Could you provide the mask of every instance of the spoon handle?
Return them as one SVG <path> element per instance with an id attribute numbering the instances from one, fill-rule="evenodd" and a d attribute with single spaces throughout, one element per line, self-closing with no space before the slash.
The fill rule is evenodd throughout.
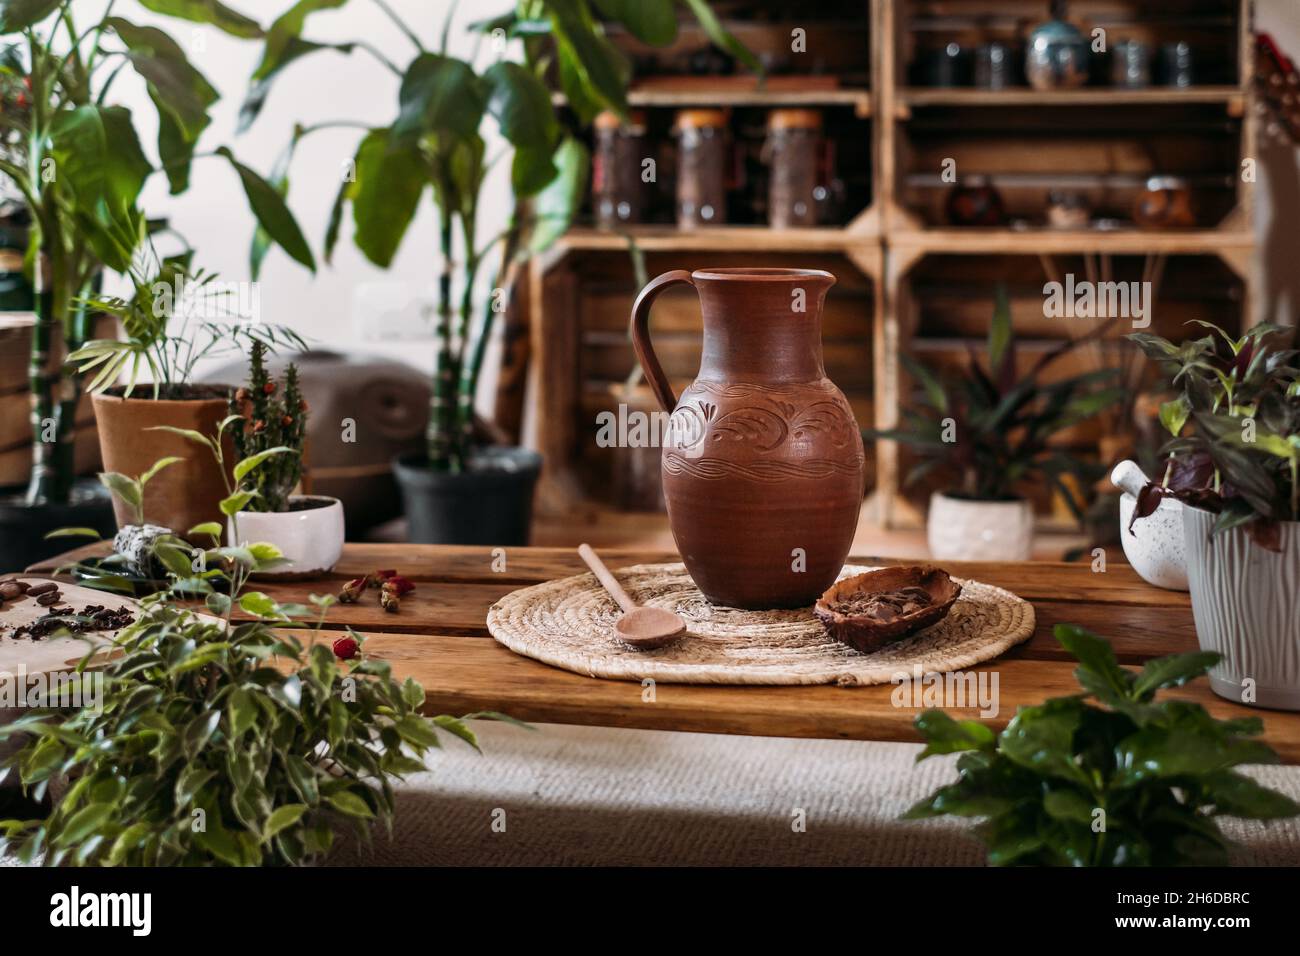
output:
<path id="1" fill-rule="evenodd" d="M 616 601 L 625 613 L 630 613 L 637 607 L 599 557 L 589 545 L 582 543 L 578 549 L 579 554 L 607 591 Z"/>

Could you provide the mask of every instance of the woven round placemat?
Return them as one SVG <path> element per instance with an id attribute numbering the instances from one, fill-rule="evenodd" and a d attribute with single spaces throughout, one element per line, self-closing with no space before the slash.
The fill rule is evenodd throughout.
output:
<path id="1" fill-rule="evenodd" d="M 622 612 L 589 572 L 525 588 L 505 596 L 489 609 L 487 623 L 493 637 L 511 650 L 551 665 L 595 677 L 684 683 L 865 685 L 890 682 L 896 675 L 951 671 L 987 661 L 1028 638 L 1035 627 L 1033 606 L 1006 590 L 974 581 L 957 579 L 964 590 L 948 615 L 938 624 L 870 654 L 862 654 L 827 635 L 810 610 L 749 611 L 710 605 L 698 590 L 681 563 L 639 565 L 615 571 L 620 582 L 637 603 L 673 610 L 687 622 L 689 632 L 673 644 L 651 651 L 634 650 L 615 638 L 613 626 Z M 869 567 L 845 566 L 840 577 L 866 572 Z"/>

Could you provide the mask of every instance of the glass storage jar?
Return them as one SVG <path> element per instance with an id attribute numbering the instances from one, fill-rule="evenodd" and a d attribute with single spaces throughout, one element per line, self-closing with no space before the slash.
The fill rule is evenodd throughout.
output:
<path id="1" fill-rule="evenodd" d="M 592 194 L 596 225 L 602 229 L 615 229 L 640 222 L 642 217 L 644 185 L 642 181 L 642 163 L 645 156 L 645 118 L 643 112 L 630 112 L 626 126 L 614 112 L 605 111 L 595 118 L 595 139 L 592 166 Z"/>
<path id="2" fill-rule="evenodd" d="M 819 160 L 823 150 L 821 114 L 817 111 L 808 109 L 778 109 L 770 112 L 768 120 L 767 158 L 770 165 L 768 215 L 769 226 L 778 229 L 810 227 L 817 223 L 817 188 L 819 184 Z"/>
<path id="3" fill-rule="evenodd" d="M 675 129 L 678 138 L 677 185 L 677 222 L 679 228 L 684 229 L 724 224 L 725 220 L 727 152 L 725 111 L 712 109 L 686 109 L 677 114 Z"/>

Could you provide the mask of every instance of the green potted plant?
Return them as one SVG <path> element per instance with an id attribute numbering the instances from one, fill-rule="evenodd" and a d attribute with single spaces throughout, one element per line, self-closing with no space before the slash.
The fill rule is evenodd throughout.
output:
<path id="1" fill-rule="evenodd" d="M 1052 445 L 1051 440 L 1062 431 L 1089 418 L 1120 399 L 1123 390 L 1104 384 L 1115 376 L 1110 370 L 1097 370 L 1045 384 L 1039 378 L 1052 364 L 1088 339 L 1104 334 L 1107 325 L 1048 350 L 1023 375 L 1018 368 L 1018 351 L 1006 290 L 999 287 L 987 343 L 986 367 L 972 351 L 964 375 L 943 382 L 919 362 L 904 354 L 901 361 L 922 389 L 922 406 L 902 409 L 906 427 L 874 433 L 912 446 L 919 460 L 905 480 L 911 485 L 936 472 L 952 483 L 931 495 L 927 529 L 930 552 L 938 560 L 1028 560 L 1032 552 L 1034 517 L 1032 504 L 1020 491 L 1034 480 L 1058 490 L 1078 519 L 1085 509 L 1079 488 L 1089 488 L 1104 469 Z"/>
<path id="2" fill-rule="evenodd" d="M 0 505 L 0 539 L 11 547 L 2 556 L 5 564 L 22 566 L 50 552 L 39 543 L 45 532 L 60 525 L 101 523 L 96 505 L 88 505 L 84 494 L 74 492 L 73 419 L 81 391 L 80 376 L 60 362 L 60 353 L 73 352 L 88 340 L 92 315 L 86 305 L 104 269 L 127 273 L 145 227 L 138 199 L 147 177 L 162 172 L 174 195 L 187 189 L 192 163 L 201 156 L 223 158 L 234 171 L 266 236 L 311 269 L 315 260 L 278 191 L 223 147 L 200 153 L 196 148 L 218 94 L 165 31 L 117 16 L 118 6 L 108 5 L 89 23 L 74 16 L 72 0 L 34 0 L 0 4 L 0 42 L 10 49 L 0 60 L 0 79 L 7 95 L 20 86 L 20 95 L 0 113 L 0 173 L 21 197 L 32 221 L 27 257 L 37 298 L 31 357 L 31 390 L 34 458 L 30 484 L 24 496 Z M 139 74 L 157 111 L 157 163 L 145 154 L 131 110 L 115 103 L 116 81 L 127 68 Z M 259 24 L 217 3 L 147 3 L 141 6 L 182 20 L 210 24 L 237 37 L 264 36 Z"/>
<path id="3" fill-rule="evenodd" d="M 466 719 L 501 715 L 421 716 L 425 693 L 415 680 L 395 681 L 387 662 L 366 657 L 361 635 L 321 630 L 334 597 L 312 596 L 312 606 L 280 605 L 265 593 L 244 590 L 250 577 L 281 556 L 270 544 L 215 547 L 221 528 L 213 527 L 214 547 L 202 551 L 206 570 L 196 574 L 191 552 L 175 544 L 158 545 L 159 556 L 171 571 L 172 590 L 144 599 L 139 617 L 115 637 L 119 654 L 102 666 L 102 707 L 32 711 L 0 729 L 0 739 L 26 739 L 21 750 L 5 759 L 3 773 L 16 773 L 27 792 L 38 801 L 62 782 L 44 818 L 0 821 L 0 853 L 11 847 L 25 863 L 42 854 L 45 865 L 293 865 L 317 862 L 329 852 L 338 831 L 354 828 L 365 841 L 380 827 L 391 828 L 394 811 L 393 781 L 425 769 L 423 756 L 438 744 L 440 730 L 478 747 Z M 98 680 L 87 655 L 65 687 Z M 206 614 L 176 607 L 174 597 L 206 595 Z M 228 594 L 213 589 L 217 577 L 224 579 Z M 232 621 L 235 607 L 253 620 Z"/>
<path id="4" fill-rule="evenodd" d="M 925 711 L 914 722 L 928 744 L 917 760 L 940 754 L 960 753 L 957 782 L 942 787 L 907 811 L 907 819 L 951 816 L 985 818 L 974 832 L 988 847 L 988 862 L 994 865 L 1121 866 L 1226 865 L 1229 847 L 1215 820 L 1222 815 L 1266 821 L 1300 814 L 1300 805 L 1232 769 L 1242 765 L 1278 762 L 1274 750 L 1251 737 L 1263 732 L 1258 718 L 1216 720 L 1200 705 L 1181 700 L 1154 700 L 1158 690 L 1180 686 L 1203 675 L 1218 659 L 1215 653 L 1195 652 L 1152 659 L 1138 673 L 1119 666 L 1109 642 L 1081 628 L 1057 624 L 1054 636 L 1081 664 L 1075 673 L 1083 692 L 1020 709 L 1001 735 L 977 720 L 956 721 L 938 709 Z"/>
<path id="5" fill-rule="evenodd" d="M 581 125 L 606 108 L 626 116 L 627 61 L 606 36 L 587 0 L 526 0 L 510 13 L 478 25 L 484 34 L 521 42 L 523 62 L 498 58 L 479 73 L 474 63 L 448 56 L 446 27 L 439 53 L 426 50 L 415 33 L 382 3 L 379 10 L 396 20 L 414 52 L 404 68 L 364 43 L 312 42 L 301 35 L 309 10 L 296 7 L 272 24 L 243 114 L 246 125 L 256 118 L 275 79 L 290 62 L 315 50 L 363 51 L 376 56 L 401 79 L 396 115 L 385 124 L 356 123 L 364 135 L 332 207 L 325 243 L 327 261 L 338 241 L 344 214 L 351 208 L 354 242 L 372 263 L 389 266 L 428 188 L 436 206 L 441 263 L 438 269 L 435 367 L 425 453 L 397 458 L 395 469 L 403 491 L 412 541 L 509 544 L 527 542 L 533 489 L 541 467 L 541 457 L 528 449 L 489 444 L 474 418 L 474 399 L 497 312 L 504 307 L 522 264 L 565 232 L 585 194 L 589 152 L 560 118 L 552 93 L 562 92 Z M 505 229 L 484 244 L 478 230 L 479 199 L 490 161 L 485 154 L 484 126 L 490 118 L 514 152 L 509 167 L 515 208 Z M 676 37 L 677 23 L 673 0 L 649 0 L 633 5 L 596 2 L 598 12 L 644 42 L 665 46 Z M 719 23 L 704 0 L 685 3 L 713 40 L 756 69 L 758 63 Z M 281 169 L 305 136 L 339 122 L 296 128 Z"/>
<path id="6" fill-rule="evenodd" d="M 1300 567 L 1300 374 L 1296 351 L 1279 347 L 1279 338 L 1291 332 L 1271 325 L 1258 325 L 1236 338 L 1214 325 L 1202 322 L 1212 334 L 1179 345 L 1145 332 L 1131 336 L 1169 375 L 1179 394 L 1161 408 L 1161 420 L 1173 437 L 1163 450 L 1167 457 L 1164 474 L 1138 491 L 1133 520 L 1135 525 L 1169 499 L 1180 501 L 1188 583 L 1200 646 L 1223 656 L 1210 675 L 1211 687 L 1220 695 L 1241 703 L 1292 710 L 1300 709 L 1300 593 L 1296 582 Z"/>
<path id="7" fill-rule="evenodd" d="M 194 458 L 181 433 L 212 434 L 228 413 L 233 386 L 194 383 L 192 377 L 198 361 L 252 346 L 285 346 L 302 349 L 306 344 L 291 330 L 261 323 L 255 316 L 237 314 L 238 304 L 216 276 L 191 266 L 192 252 L 160 259 L 149 239 L 144 238 L 127 274 L 133 288 L 129 298 L 91 296 L 86 307 L 120 319 L 124 338 L 90 341 L 67 357 L 80 373 L 89 373 L 86 387 L 92 394 L 104 466 L 109 470 L 134 475 L 159 458 L 172 456 L 185 459 L 154 483 L 147 508 L 146 521 L 182 533 L 194 525 L 222 518 L 218 503 L 229 493 L 227 477 L 213 470 L 207 457 Z M 120 498 L 115 503 L 119 526 L 129 519 Z M 234 461 L 234 449 L 228 443 L 226 461 Z M 151 382 L 140 382 L 142 372 L 148 370 Z"/>
<path id="8" fill-rule="evenodd" d="M 345 535 L 345 516 L 341 501 L 333 497 L 292 493 L 302 477 L 304 444 L 307 432 L 308 407 L 299 390 L 297 368 L 292 362 L 286 367 L 283 382 L 276 383 L 265 367 L 267 347 L 262 341 L 251 343 L 249 381 L 230 399 L 230 414 L 237 417 L 230 429 L 236 458 L 236 484 L 231 492 L 247 499 L 228 519 L 230 544 L 235 545 L 250 541 L 267 541 L 282 553 L 282 562 L 266 573 L 270 576 L 304 576 L 328 573 L 341 556 Z"/>

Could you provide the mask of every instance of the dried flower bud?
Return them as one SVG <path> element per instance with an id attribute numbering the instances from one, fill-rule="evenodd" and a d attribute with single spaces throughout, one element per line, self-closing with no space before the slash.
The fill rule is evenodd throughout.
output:
<path id="1" fill-rule="evenodd" d="M 396 575 L 396 571 L 392 569 L 381 569 L 373 572 L 369 577 L 370 586 L 377 588 L 381 587 L 386 580 Z"/>
<path id="2" fill-rule="evenodd" d="M 341 603 L 356 603 L 363 593 L 366 588 L 367 580 L 364 576 L 347 582 L 340 591 L 338 598 Z"/>
<path id="3" fill-rule="evenodd" d="M 259 433 L 263 431 L 266 426 L 264 421 L 259 419 L 254 422 L 251 429 L 254 434 Z"/>
<path id="4" fill-rule="evenodd" d="M 276 389 L 276 383 L 269 381 L 263 385 L 263 393 L 266 395 L 271 395 L 275 393 Z"/>
<path id="5" fill-rule="evenodd" d="M 400 606 L 400 598 L 396 590 L 385 585 L 380 591 L 380 604 L 384 611 L 391 613 L 397 613 Z"/>
<path id="6" fill-rule="evenodd" d="M 414 590 L 415 586 L 413 582 L 401 575 L 394 574 L 385 579 L 383 583 L 383 588 L 392 588 L 400 596 Z"/>
<path id="7" fill-rule="evenodd" d="M 332 645 L 333 652 L 338 659 L 343 660 L 350 660 L 356 658 L 360 652 L 360 643 L 354 638 L 349 636 L 335 640 Z"/>
<path id="8" fill-rule="evenodd" d="M 281 420 L 282 426 L 286 427 L 291 426 L 294 422 L 293 416 L 288 415 L 284 415 Z"/>

